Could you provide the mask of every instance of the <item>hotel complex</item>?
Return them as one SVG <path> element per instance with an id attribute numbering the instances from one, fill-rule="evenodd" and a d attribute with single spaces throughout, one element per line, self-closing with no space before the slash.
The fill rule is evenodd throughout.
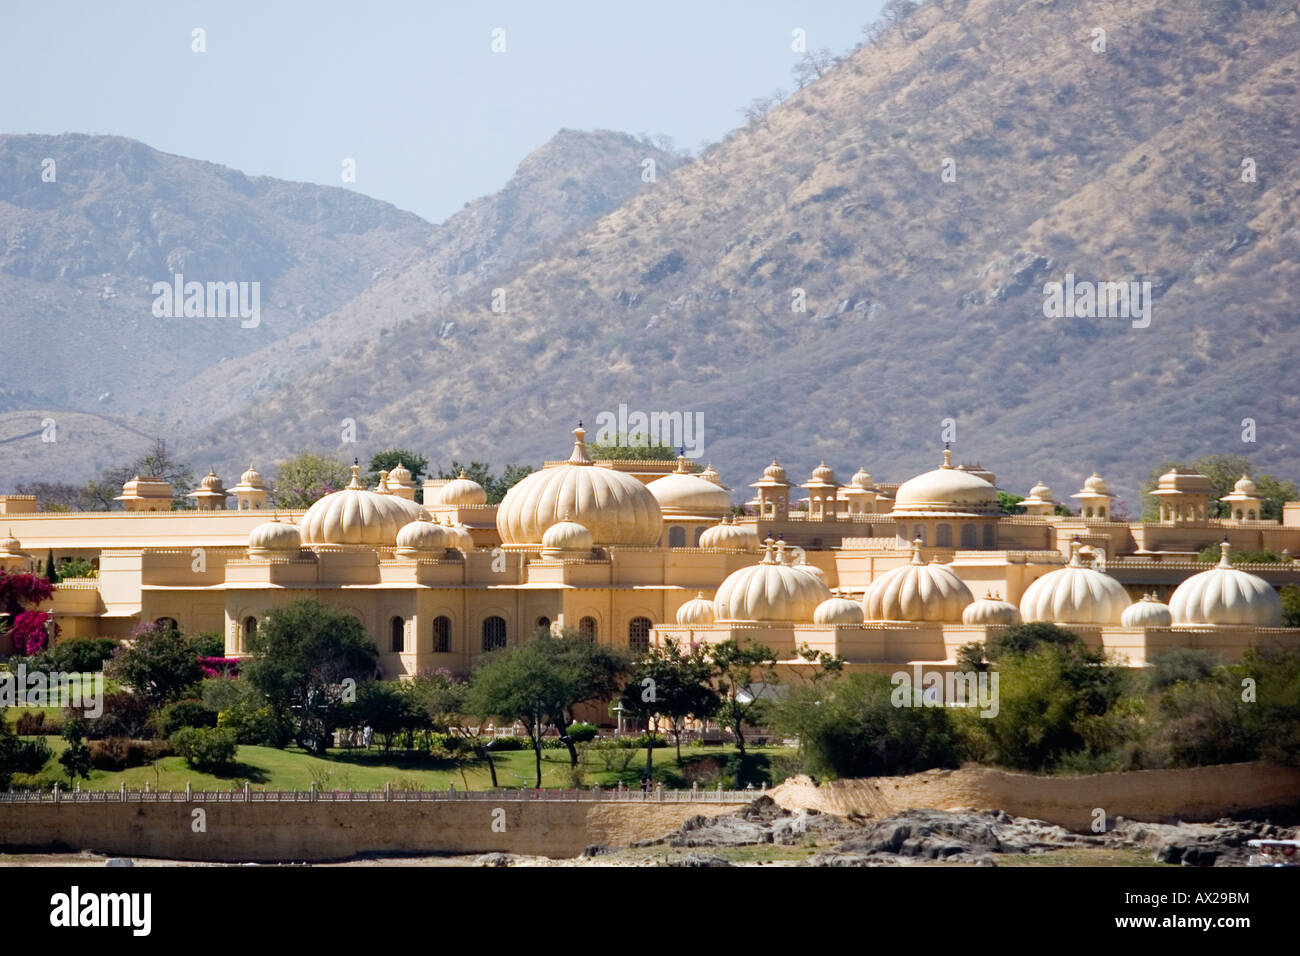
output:
<path id="1" fill-rule="evenodd" d="M 842 655 L 853 669 L 896 670 L 902 665 L 955 666 L 958 649 L 1005 625 L 1026 621 L 1058 622 L 1137 667 L 1167 648 L 1208 648 L 1236 658 L 1247 647 L 1271 642 L 1300 643 L 1300 629 L 1283 628 L 1279 586 L 1300 582 L 1300 567 L 1289 558 L 1300 546 L 1300 502 L 1286 503 L 1281 520 L 1262 520 L 1255 485 L 1244 476 L 1224 499 L 1232 517 L 1212 518 L 1210 483 L 1204 475 L 1173 470 L 1158 481 L 1159 521 L 1115 520 L 1106 481 L 1094 473 L 1070 499 L 1077 514 L 1063 514 L 1049 487 L 1032 487 L 1018 516 L 1001 513 L 994 475 L 976 466 L 953 465 L 946 450 L 941 466 L 897 485 L 877 484 L 864 468 L 843 484 L 825 463 L 799 484 L 775 461 L 763 471 L 741 516 L 717 472 L 678 461 L 592 461 L 580 426 L 569 456 L 528 475 L 492 506 L 483 487 L 467 478 L 425 481 L 421 505 L 410 471 L 400 465 L 368 489 L 354 466 L 351 484 L 302 510 L 272 510 L 270 488 L 253 466 L 229 489 L 210 472 L 192 494 L 194 509 L 172 510 L 172 488 L 157 477 L 136 476 L 123 487 L 121 512 L 41 513 L 33 496 L 0 495 L 0 569 L 35 570 L 48 554 L 90 562 L 98 576 L 64 581 L 47 604 L 63 637 L 128 637 L 140 623 L 169 618 L 187 633 L 221 632 L 229 657 L 245 654 L 248 637 L 271 609 L 308 596 L 357 616 L 375 640 L 384 677 L 395 677 L 440 667 L 463 673 L 483 652 L 564 628 L 635 652 L 667 637 L 697 644 L 748 638 L 770 646 L 793 668 L 801 645 Z M 1233 567 L 1232 550 L 1274 551 L 1283 562 Z M 1212 544 L 1223 552 L 1218 564 L 1198 563 L 1197 554 Z"/>

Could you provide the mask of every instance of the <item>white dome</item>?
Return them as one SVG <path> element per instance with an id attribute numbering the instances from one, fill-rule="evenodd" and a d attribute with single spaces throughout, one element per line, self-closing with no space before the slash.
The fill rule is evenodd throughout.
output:
<path id="1" fill-rule="evenodd" d="M 404 526 L 398 531 L 395 541 L 398 550 L 408 552 L 428 552 L 439 553 L 449 548 L 449 536 L 444 528 L 434 522 L 425 514 Z"/>
<path id="2" fill-rule="evenodd" d="M 686 602 L 677 609 L 676 616 L 676 624 L 684 626 L 702 626 L 711 625 L 714 620 L 714 602 L 704 598 L 702 592 L 697 592 L 697 597 Z"/>
<path id="3" fill-rule="evenodd" d="M 1248 497 L 1252 497 L 1256 495 L 1257 489 L 1256 483 L 1248 476 L 1244 475 L 1234 484 L 1233 493 L 1236 495 Z"/>
<path id="4" fill-rule="evenodd" d="M 487 493 L 483 486 L 468 477 L 464 469 L 461 469 L 459 476 L 441 487 L 438 491 L 438 503 L 450 506 L 459 506 L 482 505 L 487 504 Z"/>
<path id="5" fill-rule="evenodd" d="M 312 504 L 302 519 L 303 541 L 307 544 L 358 544 L 381 546 L 394 544 L 399 529 L 427 513 L 416 503 L 391 494 L 381 494 L 364 489 L 360 483 L 358 466 L 353 465 L 351 483 L 347 488 L 327 495 Z"/>
<path id="6" fill-rule="evenodd" d="M 263 479 L 260 473 L 256 471 L 251 463 L 249 467 L 241 476 L 240 481 L 242 485 L 254 488 L 260 488 L 264 487 Z"/>
<path id="7" fill-rule="evenodd" d="M 951 466 L 951 453 L 945 449 L 943 466 L 906 481 L 896 490 L 891 515 L 922 516 L 934 514 L 952 514 L 982 516 L 1000 514 L 1000 508 L 996 489 L 987 481 L 969 472 Z"/>
<path id="8" fill-rule="evenodd" d="M 873 478 L 863 465 L 851 478 L 851 484 L 856 487 L 861 489 L 868 490 L 873 488 Z"/>
<path id="9" fill-rule="evenodd" d="M 465 526 L 458 522 L 452 522 L 450 518 L 446 518 L 442 524 L 444 530 L 448 537 L 448 543 L 447 547 L 467 553 L 474 551 L 476 547 L 471 534 Z"/>
<path id="10" fill-rule="evenodd" d="M 756 531 L 736 523 L 734 517 L 729 515 L 717 525 L 705 530 L 699 539 L 699 547 L 705 549 L 754 551 L 758 549 L 759 543 Z"/>
<path id="11" fill-rule="evenodd" d="M 736 570 L 724 580 L 718 589 L 714 602 L 714 615 L 717 620 L 795 622 L 811 621 L 818 605 L 830 596 L 830 592 L 818 578 L 784 563 L 784 547 L 773 556 L 773 543 L 769 537 L 761 564 Z"/>
<path id="12" fill-rule="evenodd" d="M 272 519 L 256 526 L 249 532 L 248 543 L 248 551 L 269 552 L 297 552 L 302 547 L 301 535 L 298 527 L 291 523 L 279 521 L 277 516 Z"/>
<path id="13" fill-rule="evenodd" d="M 1217 567 L 1189 577 L 1175 590 L 1169 605 L 1173 623 L 1177 625 L 1250 625 L 1262 627 L 1280 627 L 1282 622 L 1282 605 L 1279 595 L 1265 579 L 1232 567 L 1229 560 L 1230 548 L 1225 540 L 1221 545 L 1221 558 Z"/>
<path id="14" fill-rule="evenodd" d="M 589 530 L 596 545 L 623 545 L 651 547 L 658 543 L 662 527 L 662 512 L 655 498 L 639 480 L 626 473 L 593 465 L 585 447 L 585 431 L 580 427 L 574 430 L 576 444 L 568 462 L 530 474 L 509 490 L 497 511 L 497 527 L 504 544 L 538 544 L 547 528 L 561 520 L 566 513 Z"/>
<path id="15" fill-rule="evenodd" d="M 983 599 L 976 600 L 965 608 L 962 614 L 962 623 L 966 625 L 1016 625 L 1022 622 L 1019 609 L 1012 603 L 990 596 Z"/>
<path id="16" fill-rule="evenodd" d="M 679 456 L 677 471 L 650 482 L 646 487 L 658 503 L 663 513 L 670 514 L 712 516 L 725 514 L 731 507 L 730 497 L 726 491 L 706 478 L 690 472 L 684 456 Z"/>
<path id="17" fill-rule="evenodd" d="M 19 555 L 26 556 L 21 549 L 21 541 L 12 535 L 12 531 L 10 528 L 8 537 L 0 541 L 0 552 L 6 553 L 10 555 Z"/>
<path id="18" fill-rule="evenodd" d="M 1126 628 L 1169 627 L 1172 623 L 1172 616 L 1169 606 L 1159 601 L 1151 594 L 1145 594 L 1141 600 L 1130 605 L 1123 613 L 1120 624 Z"/>
<path id="19" fill-rule="evenodd" d="M 814 612 L 813 619 L 815 624 L 824 625 L 847 624 L 861 624 L 864 620 L 863 610 L 859 603 L 838 595 L 834 595 L 818 605 Z"/>
<path id="20" fill-rule="evenodd" d="M 1084 482 L 1083 490 L 1089 492 L 1101 495 L 1109 495 L 1109 489 L 1104 479 L 1097 472 L 1093 472 Z"/>
<path id="21" fill-rule="evenodd" d="M 593 539 L 589 530 L 581 524 L 571 521 L 566 513 L 565 519 L 553 525 L 544 532 L 542 539 L 543 554 L 550 552 L 580 552 L 589 553 L 593 546 Z"/>
<path id="22" fill-rule="evenodd" d="M 911 563 L 889 571 L 870 584 L 863 600 L 864 619 L 874 621 L 922 621 L 955 623 L 961 620 L 963 609 L 973 601 L 973 595 L 952 569 L 936 563 L 924 564 L 921 559 L 919 543 L 913 542 Z"/>
<path id="23" fill-rule="evenodd" d="M 1040 480 L 1030 490 L 1028 494 L 1028 498 L 1038 500 L 1051 500 L 1052 494 L 1050 487 Z"/>
<path id="24" fill-rule="evenodd" d="M 1130 602 L 1127 594 L 1118 581 L 1102 572 L 1082 566 L 1079 557 L 1079 544 L 1076 539 L 1071 546 L 1071 560 L 1067 566 L 1053 571 L 1034 581 L 1026 590 L 1020 602 L 1021 617 L 1028 622 L 1040 621 L 1081 624 L 1108 625 L 1118 624 Z"/>
<path id="25" fill-rule="evenodd" d="M 806 562 L 791 565 L 795 570 L 810 574 L 814 576 L 824 583 L 825 579 L 825 573 L 821 568 Z"/>
<path id="26" fill-rule="evenodd" d="M 701 477 L 720 487 L 722 486 L 720 475 L 713 467 L 710 462 L 700 474 Z"/>

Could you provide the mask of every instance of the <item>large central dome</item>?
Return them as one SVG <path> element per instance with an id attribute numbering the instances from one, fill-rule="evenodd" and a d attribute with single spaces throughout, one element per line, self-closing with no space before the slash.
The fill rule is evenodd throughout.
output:
<path id="1" fill-rule="evenodd" d="M 971 516 L 988 516 L 1000 514 L 1000 508 L 996 490 L 992 484 L 976 475 L 951 465 L 951 452 L 945 449 L 943 466 L 915 477 L 905 482 L 897 489 L 891 514 L 895 516 L 918 517 L 943 514 Z"/>
<path id="2" fill-rule="evenodd" d="M 766 548 L 763 559 L 759 564 L 742 568 L 729 575 L 718 588 L 714 602 L 714 620 L 741 621 L 809 622 L 813 620 L 816 610 L 832 594 L 818 577 L 785 563 L 784 542 L 774 557 L 773 542 L 770 538 L 765 541 Z"/>
<path id="3" fill-rule="evenodd" d="M 308 545 L 343 544 L 360 544 L 372 546 L 390 546 L 395 543 L 398 530 L 426 513 L 419 504 L 392 494 L 382 494 L 364 489 L 359 478 L 359 466 L 353 465 L 351 482 L 346 488 L 323 497 L 311 505 L 301 521 L 303 543 Z"/>
<path id="4" fill-rule="evenodd" d="M 497 529 L 504 544 L 540 544 L 547 528 L 566 519 L 588 528 L 595 545 L 653 546 L 658 543 L 662 528 L 662 512 L 654 496 L 641 481 L 626 473 L 593 465 L 585 445 L 585 430 L 580 426 L 574 430 L 575 442 L 573 451 L 567 462 L 530 474 L 509 490 L 497 510 Z"/>

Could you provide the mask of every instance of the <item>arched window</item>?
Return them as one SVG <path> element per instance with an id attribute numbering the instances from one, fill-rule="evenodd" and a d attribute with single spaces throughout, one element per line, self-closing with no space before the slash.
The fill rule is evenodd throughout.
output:
<path id="1" fill-rule="evenodd" d="M 698 547 L 702 535 L 707 528 L 704 526 L 698 526 L 694 528 L 693 540 L 694 546 Z"/>
<path id="2" fill-rule="evenodd" d="M 433 653 L 448 653 L 451 649 L 451 619 L 445 616 L 438 616 L 433 622 Z"/>
<path id="3" fill-rule="evenodd" d="M 996 547 L 996 532 L 995 527 L 992 523 L 984 524 L 983 531 L 983 548 L 991 550 Z"/>
<path id="4" fill-rule="evenodd" d="M 174 618 L 168 617 L 160 617 L 155 620 L 154 624 L 164 629 L 179 630 L 178 622 Z"/>
<path id="5" fill-rule="evenodd" d="M 482 626 L 482 648 L 484 652 L 505 648 L 507 641 L 506 621 L 501 616 L 492 616 L 485 619 Z"/>
<path id="6" fill-rule="evenodd" d="M 971 523 L 962 524 L 961 531 L 961 547 L 964 549 L 973 549 L 978 548 L 978 533 L 977 526 Z"/>
<path id="7" fill-rule="evenodd" d="M 256 618 L 250 615 L 242 621 L 241 646 L 243 650 L 247 650 L 251 639 L 255 636 L 257 627 L 257 622 Z"/>
<path id="8" fill-rule="evenodd" d="M 1104 519 L 1106 518 L 1106 507 L 1102 506 L 1098 508 L 1097 515 L 1099 518 Z"/>
<path id="9" fill-rule="evenodd" d="M 919 539 L 922 546 L 925 546 L 927 539 L 925 526 L 921 524 L 914 525 L 913 539 Z"/>
<path id="10" fill-rule="evenodd" d="M 402 617 L 393 617 L 390 622 L 390 650 L 393 652 L 401 652 L 405 650 L 405 623 Z"/>
<path id="11" fill-rule="evenodd" d="M 669 547 L 686 547 L 686 533 L 685 528 L 678 526 L 672 526 L 669 530 Z"/>
<path id="12" fill-rule="evenodd" d="M 578 628 L 580 636 L 586 640 L 593 641 L 597 640 L 598 634 L 598 624 L 595 618 L 590 616 L 585 616 L 579 620 Z"/>
<path id="13" fill-rule="evenodd" d="M 551 621 L 547 616 L 542 616 L 536 619 L 535 627 L 539 635 L 549 635 L 551 628 Z"/>
<path id="14" fill-rule="evenodd" d="M 935 543 L 936 547 L 949 548 L 953 546 L 953 537 L 951 524 L 943 523 L 936 526 L 936 534 Z"/>
<path id="15" fill-rule="evenodd" d="M 652 622 L 644 617 L 638 617 L 631 620 L 629 627 L 629 647 L 633 654 L 646 654 L 649 650 L 649 636 Z"/>

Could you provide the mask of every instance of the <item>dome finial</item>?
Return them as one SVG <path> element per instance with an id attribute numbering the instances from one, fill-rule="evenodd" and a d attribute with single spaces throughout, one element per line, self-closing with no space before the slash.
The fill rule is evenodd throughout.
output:
<path id="1" fill-rule="evenodd" d="M 575 437 L 574 447 L 569 460 L 569 464 L 592 464 L 592 460 L 587 450 L 585 439 L 586 432 L 580 420 L 578 425 L 572 432 Z"/>
<path id="2" fill-rule="evenodd" d="M 362 490 L 363 486 L 360 480 L 359 473 L 360 469 L 358 460 L 354 459 L 354 464 L 350 466 L 351 474 L 351 479 L 347 488 L 353 490 Z"/>
<path id="3" fill-rule="evenodd" d="M 922 543 L 919 533 L 911 542 L 911 549 L 912 553 L 911 560 L 911 564 L 916 565 L 924 564 L 921 557 L 921 551 Z"/>
<path id="4" fill-rule="evenodd" d="M 1218 565 L 1221 568 L 1231 568 L 1230 556 L 1231 550 L 1231 545 L 1226 534 L 1219 546 L 1221 555 Z"/>
<path id="5" fill-rule="evenodd" d="M 764 556 L 761 562 L 763 564 L 771 564 L 775 563 L 773 556 L 773 548 L 775 543 L 770 535 L 764 540 Z"/>
<path id="6" fill-rule="evenodd" d="M 689 474 L 690 470 L 687 459 L 684 453 L 684 447 L 677 457 L 677 461 L 676 472 L 679 474 Z"/>
<path id="7" fill-rule="evenodd" d="M 1069 565 L 1072 567 L 1082 567 L 1079 555 L 1081 545 L 1079 537 L 1077 534 L 1072 537 L 1070 544 L 1070 558 Z"/>
<path id="8" fill-rule="evenodd" d="M 951 461 L 951 452 L 949 443 L 945 443 L 942 468 L 949 469 L 953 467 Z"/>

